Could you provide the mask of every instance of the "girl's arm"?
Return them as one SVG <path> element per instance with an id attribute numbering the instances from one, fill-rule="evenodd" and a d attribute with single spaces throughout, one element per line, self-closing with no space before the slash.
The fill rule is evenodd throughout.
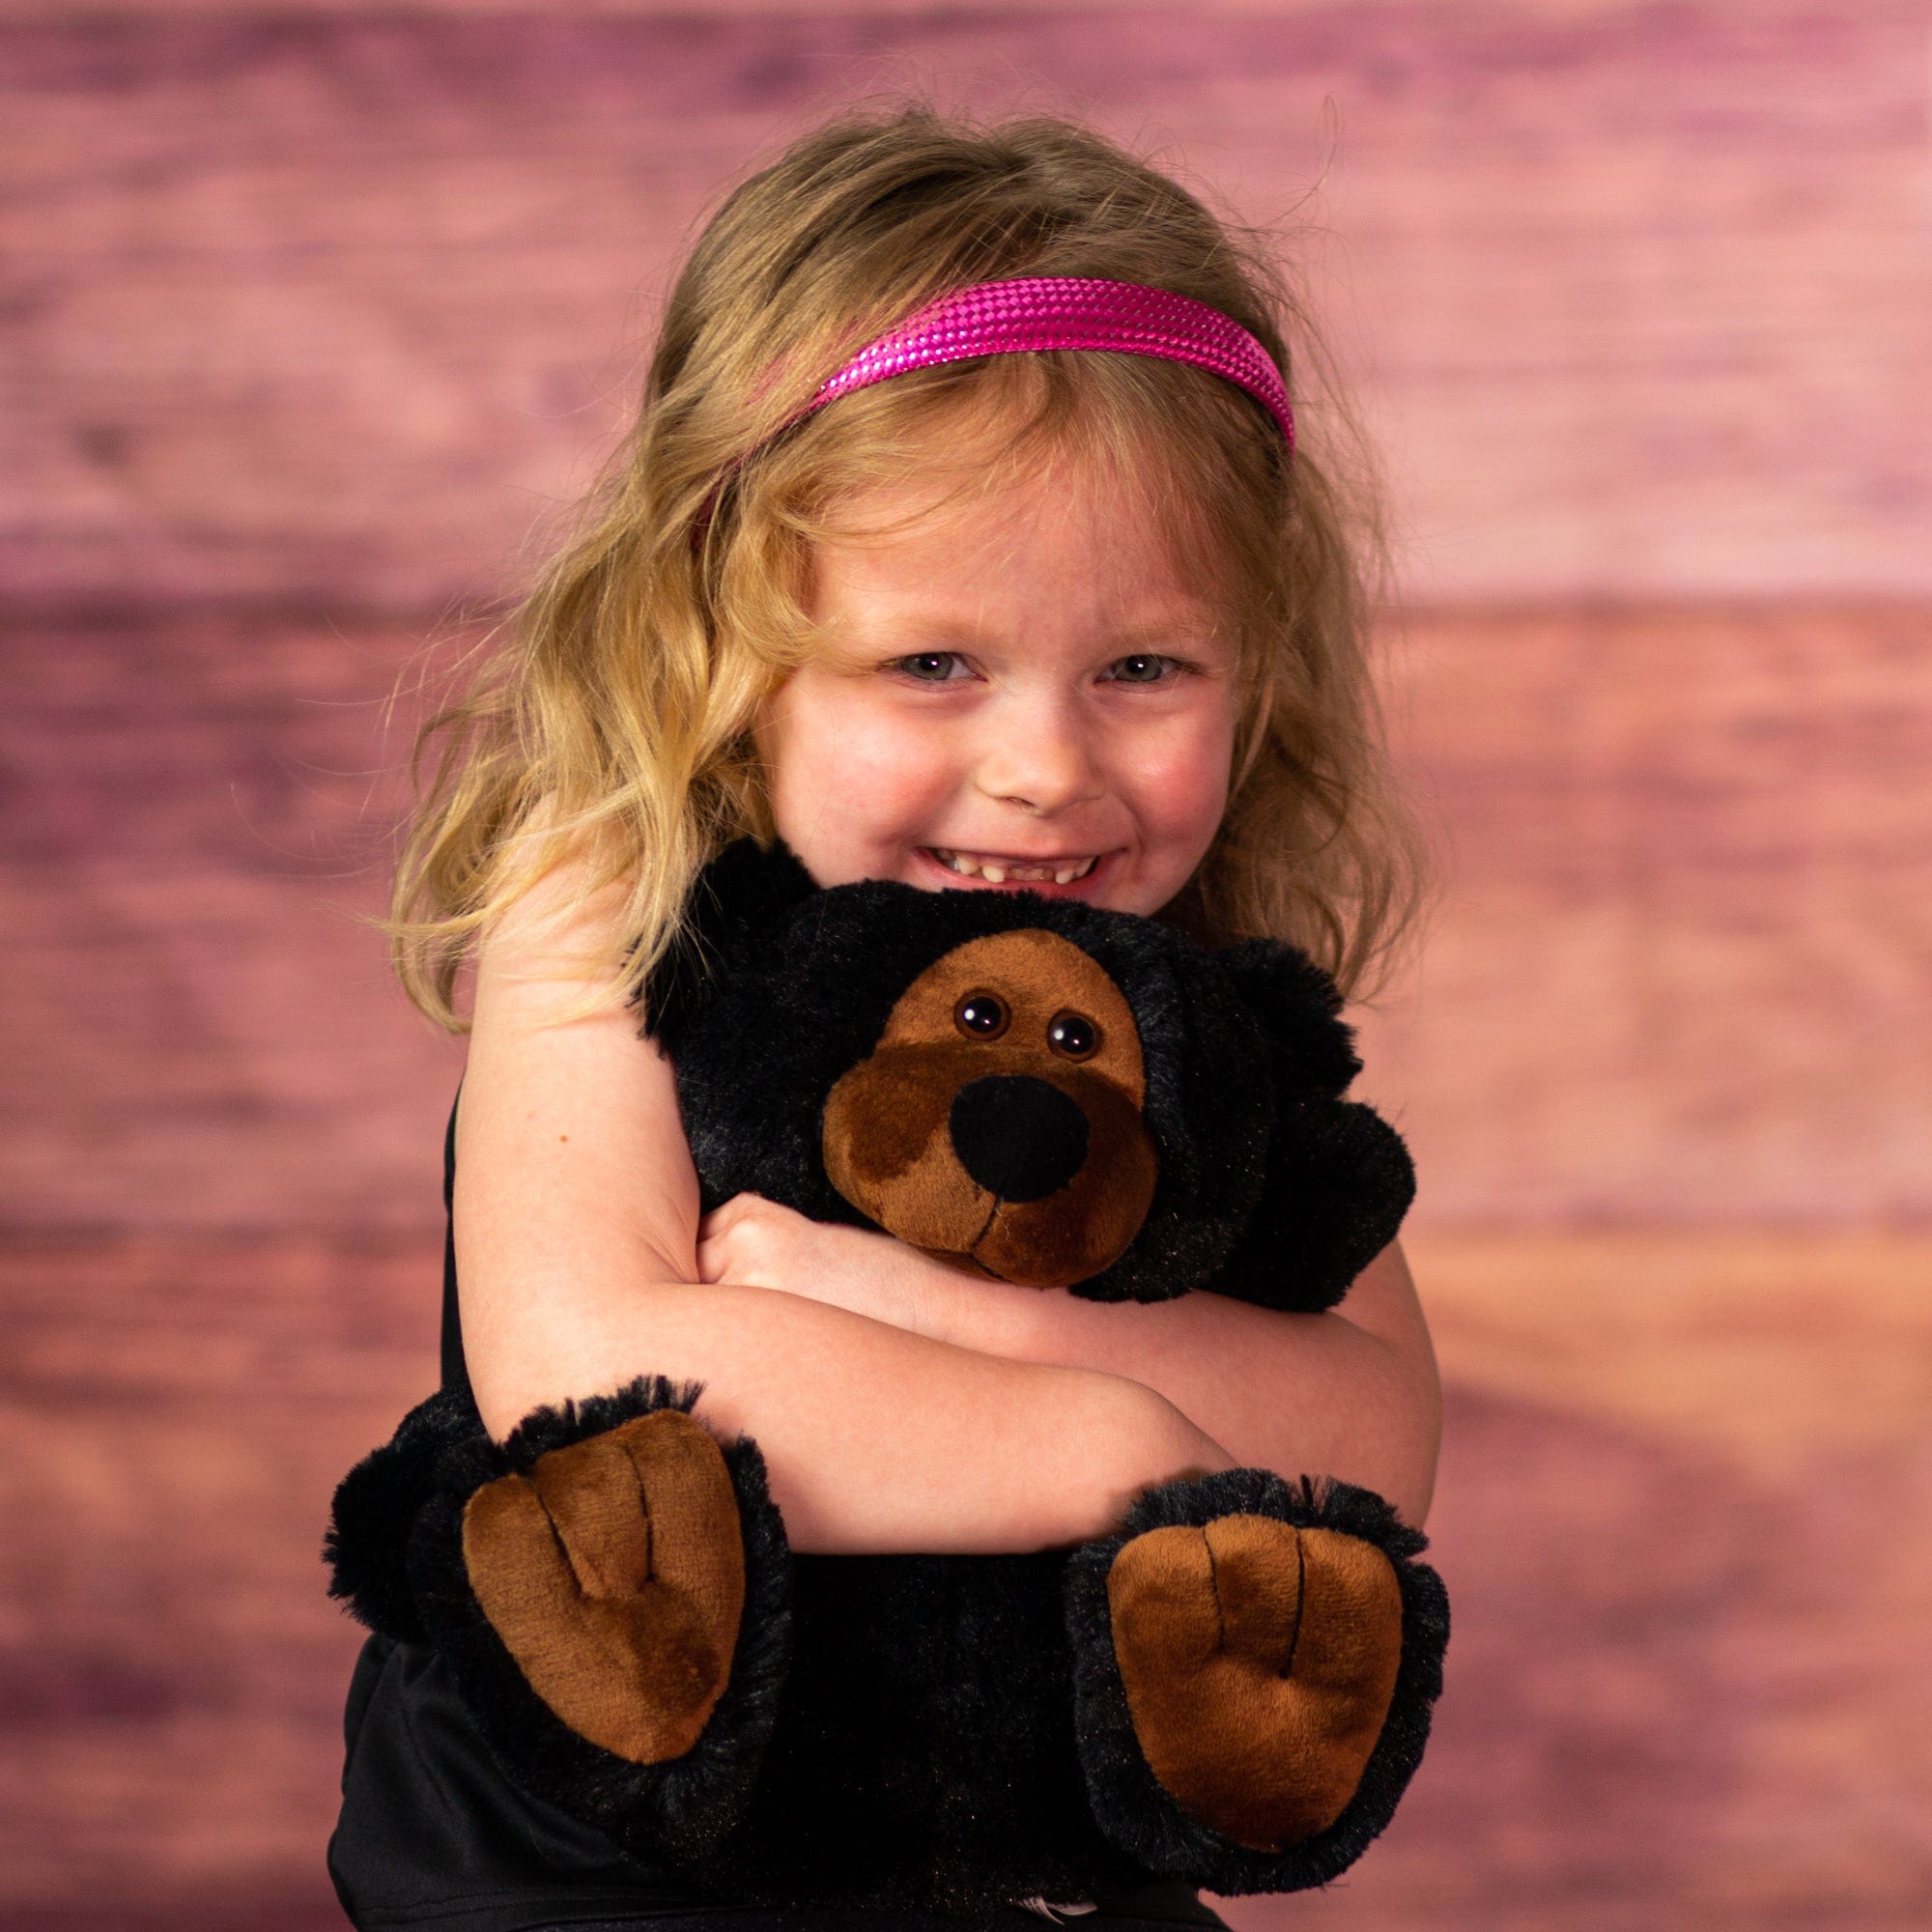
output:
<path id="1" fill-rule="evenodd" d="M 1075 1542 L 1116 1529 L 1124 1504 L 1147 1484 L 1231 1466 L 1234 1460 L 1162 1395 L 1133 1378 L 1077 1365 L 993 1355 L 799 1294 L 697 1278 L 698 1191 L 667 1060 L 636 1036 L 636 1016 L 614 1007 L 588 1019 L 555 1020 L 585 990 L 572 958 L 594 942 L 609 904 L 577 903 L 574 870 L 561 867 L 507 915 L 482 946 L 458 1130 L 454 1222 L 466 1355 L 484 1422 L 499 1437 L 534 1406 L 609 1389 L 642 1372 L 706 1382 L 696 1413 L 718 1434 L 756 1438 L 794 1549 L 812 1551 L 1029 1549 Z"/>
<path id="2" fill-rule="evenodd" d="M 1401 1244 L 1393 1241 L 1356 1279 L 1340 1304 L 1323 1314 L 1288 1314 L 1202 1292 L 1155 1304 L 1113 1304 L 997 1284 L 994 1298 L 975 1296 L 981 1283 L 929 1279 L 920 1298 L 926 1331 L 1034 1362 L 1074 1361 L 1133 1378 L 1155 1390 L 1213 1436 L 1240 1464 L 1268 1467 L 1292 1479 L 1305 1472 L 1330 1474 L 1377 1491 L 1412 1526 L 1423 1527 L 1433 1496 L 1442 1424 L 1441 1385 L 1432 1343 Z"/>
<path id="3" fill-rule="evenodd" d="M 1411 1525 L 1422 1527 L 1433 1494 L 1441 1429 L 1441 1391 L 1431 1337 L 1400 1244 L 1392 1242 L 1357 1278 L 1341 1303 L 1323 1314 L 1286 1314 L 1200 1291 L 1155 1304 L 1104 1302 L 970 1277 L 877 1232 L 815 1224 L 759 1197 L 742 1194 L 706 1218 L 699 1244 L 700 1271 L 812 1294 L 952 1344 L 1034 1364 L 1076 1364 L 1131 1378 L 1167 1399 L 1244 1466 L 1266 1467 L 1292 1479 L 1304 1473 L 1333 1475 L 1378 1492 Z"/>

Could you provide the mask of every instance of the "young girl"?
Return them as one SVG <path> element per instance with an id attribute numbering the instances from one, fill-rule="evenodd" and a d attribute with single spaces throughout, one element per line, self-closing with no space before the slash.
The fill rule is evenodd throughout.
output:
<path id="1" fill-rule="evenodd" d="M 970 1279 L 878 1233 L 817 1224 L 750 1194 L 702 1218 L 668 1062 L 639 1035 L 638 989 L 675 938 L 694 875 L 731 838 L 782 836 L 821 886 L 884 877 L 933 890 L 1031 891 L 1173 921 L 1212 945 L 1261 933 L 1296 943 L 1357 992 L 1415 912 L 1415 840 L 1383 765 L 1365 654 L 1375 518 L 1348 496 L 1301 379 L 1320 345 L 1262 250 L 1177 185 L 1090 132 L 1050 118 L 975 129 L 918 106 L 822 128 L 735 191 L 700 236 L 671 296 L 636 430 L 469 697 L 433 724 L 444 751 L 400 868 L 394 930 L 404 983 L 446 1026 L 460 963 L 476 959 L 468 1063 L 455 1121 L 444 1378 L 467 1379 L 498 1438 L 531 1408 L 653 1372 L 704 1382 L 698 1420 L 758 1441 L 792 1548 L 808 1552 L 1027 1550 L 1106 1535 L 1146 1486 L 1234 1465 L 1330 1473 L 1377 1491 L 1417 1526 L 1430 1505 L 1440 1418 L 1435 1361 L 1407 1267 L 1392 1243 L 1328 1315 L 1284 1315 L 1207 1293 L 1124 1305 Z M 355 1923 L 474 1932 L 696 1913 L 712 1904 L 511 1786 L 494 1768 L 427 1651 L 371 1638 L 350 1697 L 351 1752 L 330 1868 Z M 1219 1922 L 1177 1881 L 1124 1898 L 1061 1902 L 1100 1923 Z M 878 339 L 963 291 L 912 356 Z M 1042 337 L 1013 303 L 1071 302 Z"/>

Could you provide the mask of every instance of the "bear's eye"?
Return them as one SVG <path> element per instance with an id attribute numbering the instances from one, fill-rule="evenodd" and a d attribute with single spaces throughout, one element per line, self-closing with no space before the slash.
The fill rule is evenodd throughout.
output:
<path id="1" fill-rule="evenodd" d="M 981 991 L 968 994 L 959 1001 L 954 1011 L 955 1023 L 961 1033 L 969 1037 L 983 1040 L 996 1039 L 1006 1032 L 1009 1022 L 1009 1014 L 1004 1003 L 991 993 Z"/>
<path id="2" fill-rule="evenodd" d="M 1047 1028 L 1047 1038 L 1053 1049 L 1070 1059 L 1081 1061 L 1091 1058 L 1099 1047 L 1099 1032 L 1094 1023 L 1083 1015 L 1069 1010 L 1057 1014 Z"/>

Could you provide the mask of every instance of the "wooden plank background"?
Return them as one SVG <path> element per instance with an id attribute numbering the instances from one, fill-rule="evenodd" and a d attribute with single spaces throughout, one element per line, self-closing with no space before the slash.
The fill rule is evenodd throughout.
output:
<path id="1" fill-rule="evenodd" d="M 277 5 L 16 19 L 0 48 L 11 128 L 5 251 L 15 267 L 0 489 L 0 569 L 18 596 L 75 601 L 235 598 L 430 609 L 487 581 L 616 424 L 678 247 L 727 178 L 848 90 L 928 76 L 966 101 L 1073 106 L 1126 139 L 1160 144 L 1251 218 L 1311 227 L 1298 244 L 1404 486 L 1411 586 L 1429 598 L 1927 592 L 1932 451 L 1922 431 L 1925 312 L 1925 21 L 1919 6 L 1350 5 L 733 10 L 321 12 Z M 1325 169 L 1323 199 L 1293 213 Z"/>
<path id="2" fill-rule="evenodd" d="M 1385 453 L 1403 533 L 1403 605 L 1384 625 L 1385 680 L 1405 769 L 1439 835 L 1446 892 L 1421 960 L 1361 1022 L 1369 1096 L 1410 1139 L 1423 1179 L 1410 1240 L 1450 1391 L 1434 1538 L 1458 1616 L 1437 1744 L 1385 1840 L 1327 1893 L 1227 1908 L 1236 1925 L 1917 1928 L 1932 1911 L 1932 1751 L 1926 1743 L 1932 1298 L 1926 838 L 1932 751 L 1926 13 L 1909 5 L 1238 5 L 511 7 L 156 4 L 100 11 L 0 0 L 0 1238 L 8 1342 L 0 1357 L 0 1923 L 73 1931 L 339 1925 L 322 1870 L 353 1632 L 322 1599 L 316 1547 L 330 1484 L 433 1378 L 440 1128 L 461 1059 L 388 985 L 374 932 L 411 705 L 385 735 L 383 701 L 418 650 L 513 582 L 621 422 L 677 250 L 735 172 L 855 91 L 923 81 L 975 108 L 1075 110 L 1284 226 Z"/>

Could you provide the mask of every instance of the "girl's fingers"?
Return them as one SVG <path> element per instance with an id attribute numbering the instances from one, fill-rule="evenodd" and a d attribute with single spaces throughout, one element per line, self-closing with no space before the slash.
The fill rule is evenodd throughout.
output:
<path id="1" fill-rule="evenodd" d="M 701 1236 L 717 1236 L 724 1234 L 744 1220 L 750 1214 L 773 1205 L 759 1197 L 746 1192 L 731 1196 L 719 1207 L 700 1217 L 699 1232 Z"/>
<path id="2" fill-rule="evenodd" d="M 719 1241 L 714 1237 L 700 1236 L 696 1245 L 696 1257 L 697 1276 L 700 1283 L 713 1283 L 724 1279 L 722 1256 Z"/>

